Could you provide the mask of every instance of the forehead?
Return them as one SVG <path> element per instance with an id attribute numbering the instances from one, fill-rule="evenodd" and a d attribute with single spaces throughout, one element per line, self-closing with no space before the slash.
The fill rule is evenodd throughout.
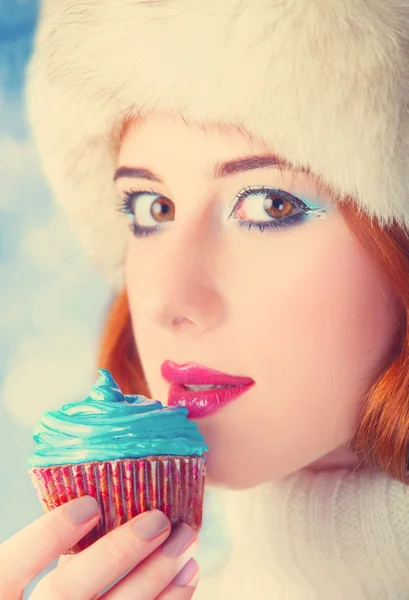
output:
<path id="1" fill-rule="evenodd" d="M 205 123 L 189 122 L 177 115 L 153 114 L 147 117 L 129 122 L 125 124 L 122 132 L 119 156 L 120 161 L 130 158 L 156 159 L 157 162 L 163 158 L 168 160 L 177 155 L 189 155 L 191 160 L 207 159 L 212 156 L 216 162 L 234 156 L 252 153 L 262 153 L 273 152 L 262 140 L 257 140 L 247 131 L 237 126 L 222 126 L 216 123 Z"/>

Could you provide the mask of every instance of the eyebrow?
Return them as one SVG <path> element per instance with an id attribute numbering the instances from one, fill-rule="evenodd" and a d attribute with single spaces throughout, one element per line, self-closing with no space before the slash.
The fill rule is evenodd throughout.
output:
<path id="1" fill-rule="evenodd" d="M 121 167 L 116 170 L 113 180 L 116 181 L 121 178 L 135 178 L 144 179 L 157 182 L 162 183 L 160 179 L 156 176 L 149 170 L 144 168 Z"/>
<path id="2" fill-rule="evenodd" d="M 268 154 L 266 155 L 258 155 L 241 158 L 236 159 L 222 163 L 216 166 L 212 175 L 214 179 L 226 177 L 241 172 L 278 166 L 290 166 L 286 162 L 280 159 L 276 156 L 272 154 Z"/>
<path id="3" fill-rule="evenodd" d="M 278 166 L 290 168 L 291 164 L 283 160 L 272 154 L 249 156 L 228 161 L 216 165 L 213 171 L 210 175 L 210 179 L 217 179 L 227 177 L 242 172 Z M 159 183 L 163 183 L 155 174 L 146 168 L 132 167 L 121 167 L 116 170 L 114 177 L 114 182 L 121 178 L 136 178 L 145 179 Z"/>

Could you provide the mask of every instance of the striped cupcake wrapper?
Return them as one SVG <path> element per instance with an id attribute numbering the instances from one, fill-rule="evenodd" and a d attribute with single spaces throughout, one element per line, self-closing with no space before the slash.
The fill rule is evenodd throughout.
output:
<path id="1" fill-rule="evenodd" d="M 173 529 L 182 522 L 186 523 L 196 530 L 200 529 L 202 521 L 203 502 L 205 479 L 205 458 L 198 456 L 156 456 L 137 459 L 124 459 L 100 462 L 32 468 L 29 473 L 45 513 L 86 494 L 95 497 L 101 507 L 101 518 L 95 527 L 81 540 L 63 554 L 75 554 L 85 549 L 104 535 L 145 511 L 156 509 L 163 511 L 169 519 Z"/>

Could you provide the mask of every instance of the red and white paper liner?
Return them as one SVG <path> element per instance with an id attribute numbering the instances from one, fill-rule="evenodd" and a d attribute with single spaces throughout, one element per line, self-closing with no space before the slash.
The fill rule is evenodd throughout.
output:
<path id="1" fill-rule="evenodd" d="M 75 554 L 83 550 L 110 531 L 123 524 L 142 512 L 153 509 L 159 509 L 167 515 L 174 529 L 181 522 L 189 524 L 194 530 L 199 530 L 202 522 L 203 501 L 205 478 L 205 461 L 203 457 L 166 456 L 162 457 L 146 457 L 139 459 L 127 459 L 99 462 L 32 468 L 29 473 L 45 513 L 76 498 L 86 495 L 96 497 L 101 509 L 101 518 L 95 527 L 81 540 L 63 554 Z"/>

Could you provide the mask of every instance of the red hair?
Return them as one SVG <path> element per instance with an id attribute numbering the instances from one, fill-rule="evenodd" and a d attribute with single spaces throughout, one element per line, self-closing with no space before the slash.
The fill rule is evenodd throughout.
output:
<path id="1" fill-rule="evenodd" d="M 109 370 L 120 387 L 125 394 L 140 394 L 150 396 L 138 352 L 134 340 L 130 311 L 125 289 L 115 300 L 110 308 L 103 333 L 99 355 L 98 366 Z"/>
<path id="2" fill-rule="evenodd" d="M 366 395 L 362 407 L 362 412 L 351 445 L 362 459 L 362 464 L 381 469 L 393 477 L 409 484 L 408 469 L 409 417 L 409 332 L 407 327 L 409 310 L 409 234 L 400 226 L 396 224 L 384 227 L 364 214 L 359 214 L 352 203 L 341 202 L 340 210 L 348 225 L 366 252 L 389 277 L 395 293 L 401 302 L 402 308 L 401 341 L 395 355 L 385 367 Z M 108 369 L 125 393 L 149 394 L 137 348 L 134 340 L 129 305 L 125 290 L 116 299 L 110 309 L 103 334 L 99 358 L 99 366 Z"/>

